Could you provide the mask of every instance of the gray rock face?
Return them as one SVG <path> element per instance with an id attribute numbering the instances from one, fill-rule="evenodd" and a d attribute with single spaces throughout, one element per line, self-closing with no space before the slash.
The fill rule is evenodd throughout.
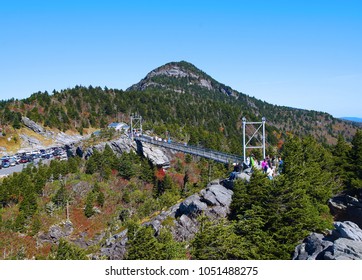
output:
<path id="1" fill-rule="evenodd" d="M 199 215 L 204 214 L 211 219 L 216 219 L 226 217 L 229 212 L 229 208 L 233 192 L 227 189 L 221 185 L 215 182 L 211 183 L 208 187 L 197 194 L 192 195 L 184 200 L 184 201 L 173 206 L 166 211 L 164 211 L 150 221 L 143 224 L 145 226 L 151 226 L 154 230 L 156 235 L 158 235 L 166 220 L 168 226 L 172 225 L 171 231 L 176 241 L 184 241 L 192 239 L 199 229 L 199 224 L 197 220 Z M 125 255 L 126 251 L 127 235 L 125 230 L 120 233 L 115 235 L 108 239 L 101 249 L 100 254 L 110 259 L 123 259 Z"/>
<path id="2" fill-rule="evenodd" d="M 122 136 L 118 139 L 113 141 L 109 141 L 98 144 L 85 150 L 80 146 L 74 146 L 68 145 L 67 149 L 71 155 L 79 154 L 83 154 L 85 158 L 89 157 L 93 154 L 95 150 L 103 152 L 107 144 L 112 150 L 115 154 L 119 155 L 123 153 L 129 153 L 130 151 L 139 152 L 143 154 L 147 158 L 155 165 L 160 166 L 167 166 L 171 163 L 169 157 L 164 150 L 155 146 L 148 144 L 144 143 L 140 144 L 137 144 L 132 140 L 126 136 Z M 77 149 L 81 151 L 77 153 Z M 139 145 L 143 145 L 140 148 Z"/>
<path id="3" fill-rule="evenodd" d="M 244 180 L 248 182 L 250 182 L 250 175 L 247 174 L 243 172 L 241 173 L 237 173 L 236 175 L 236 179 L 240 179 Z"/>
<path id="4" fill-rule="evenodd" d="M 361 260 L 362 258 L 362 242 L 358 241 L 351 240 L 346 238 L 340 238 L 336 240 L 331 248 L 331 251 L 327 251 L 324 256 L 324 259 L 331 260 Z"/>
<path id="5" fill-rule="evenodd" d="M 107 256 L 110 260 L 123 259 L 126 253 L 126 244 L 128 240 L 127 235 L 127 229 L 118 234 L 111 237 L 107 239 L 105 244 L 104 245 L 101 249 L 100 254 L 103 256 Z"/>
<path id="6" fill-rule="evenodd" d="M 333 246 L 333 242 L 326 240 L 324 240 L 324 236 L 321 234 L 315 233 L 313 233 L 307 237 L 303 242 L 303 243 L 297 246 L 295 250 L 293 259 L 298 260 L 313 260 L 318 259 L 321 257 L 319 255 L 330 246 Z"/>
<path id="7" fill-rule="evenodd" d="M 27 127 L 32 130 L 36 133 L 41 134 L 45 134 L 46 130 L 40 125 L 26 117 L 22 117 L 22 121 L 26 127 Z"/>
<path id="8" fill-rule="evenodd" d="M 207 209 L 207 207 L 206 203 L 202 202 L 201 203 L 200 196 L 196 194 L 195 194 L 189 197 L 181 203 L 177 213 L 178 216 L 180 216 L 184 214 L 191 216 L 191 215 L 196 216 Z"/>
<path id="9" fill-rule="evenodd" d="M 337 238 L 345 238 L 356 241 L 362 241 L 362 231 L 355 223 L 348 221 L 344 222 L 334 222 L 335 230 L 332 231 L 332 235 L 336 237 Z"/>
<path id="10" fill-rule="evenodd" d="M 233 192 L 219 185 L 211 185 L 205 189 L 200 192 L 201 198 L 201 200 L 206 202 L 209 206 L 220 206 L 227 207 L 231 204 L 231 200 Z"/>
<path id="11" fill-rule="evenodd" d="M 153 145 L 151 145 L 147 143 L 142 143 L 142 145 L 143 155 L 147 158 L 154 164 L 158 166 L 167 166 L 170 164 L 170 160 L 169 159 L 163 151 L 159 148 Z"/>
<path id="12" fill-rule="evenodd" d="M 362 229 L 362 201 L 354 197 L 347 195 L 342 195 L 334 197 L 328 201 L 328 205 L 335 220 L 338 221 L 351 221 L 358 225 Z"/>
<path id="13" fill-rule="evenodd" d="M 362 259 L 362 231 L 355 223 L 349 221 L 345 222 L 334 222 L 335 229 L 332 232 L 325 236 L 321 234 L 313 233 L 308 236 L 303 242 L 296 247 L 293 258 L 295 260 L 353 260 Z"/>
<path id="14" fill-rule="evenodd" d="M 48 232 L 47 233 L 43 233 L 38 236 L 38 240 L 42 243 L 46 242 L 50 243 L 54 243 L 57 244 L 61 238 L 63 238 L 67 237 L 71 235 L 74 229 L 72 224 L 69 220 L 64 222 L 56 225 L 54 225 L 50 227 Z"/>

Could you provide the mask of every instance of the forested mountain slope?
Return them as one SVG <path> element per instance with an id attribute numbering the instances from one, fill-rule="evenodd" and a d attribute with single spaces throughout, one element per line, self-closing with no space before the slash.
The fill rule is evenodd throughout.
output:
<path id="1" fill-rule="evenodd" d="M 21 127 L 21 116 L 26 116 L 32 120 L 50 128 L 56 128 L 63 131 L 70 130 L 76 130 L 81 133 L 88 127 L 94 128 L 105 127 L 109 122 L 119 120 L 127 122 L 131 113 L 138 112 L 145 120 L 145 129 L 153 129 L 158 135 L 165 135 L 167 130 L 172 137 L 194 144 L 227 151 L 241 152 L 242 126 L 241 118 L 245 116 L 250 121 L 260 121 L 263 115 L 267 120 L 267 140 L 269 144 L 275 145 L 289 133 L 300 136 L 310 134 L 316 137 L 319 141 L 327 143 L 335 143 L 338 135 L 342 134 L 349 142 L 356 131 L 356 124 L 337 119 L 326 113 L 298 109 L 274 105 L 270 104 L 236 91 L 216 81 L 208 75 L 189 63 L 183 61 L 169 63 L 152 71 L 142 80 L 125 91 L 116 89 L 77 86 L 48 94 L 48 92 L 38 92 L 23 100 L 10 100 L 0 102 L 1 126 L 10 125 L 17 129 Z"/>

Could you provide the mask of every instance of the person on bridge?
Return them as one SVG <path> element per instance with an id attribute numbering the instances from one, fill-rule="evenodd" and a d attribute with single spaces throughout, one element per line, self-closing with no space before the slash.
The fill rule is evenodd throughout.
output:
<path id="1" fill-rule="evenodd" d="M 261 166 L 264 174 L 265 173 L 266 173 L 269 166 L 266 158 L 264 158 L 264 159 L 261 164 Z"/>

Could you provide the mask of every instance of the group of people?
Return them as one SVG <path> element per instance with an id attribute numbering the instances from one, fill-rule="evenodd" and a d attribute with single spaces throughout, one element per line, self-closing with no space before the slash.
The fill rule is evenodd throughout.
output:
<path id="1" fill-rule="evenodd" d="M 261 169 L 263 173 L 267 175 L 267 177 L 271 180 L 276 176 L 282 173 L 283 171 L 284 162 L 281 157 L 270 157 L 269 155 L 260 162 L 256 159 L 256 158 L 253 154 L 249 157 L 247 157 L 246 162 L 242 165 L 244 165 L 244 169 L 249 168 L 251 168 L 251 172 L 256 169 Z M 236 174 L 242 170 L 241 165 L 238 163 L 234 163 L 234 169 L 230 176 L 229 180 L 234 180 L 236 176 Z"/>
<path id="2" fill-rule="evenodd" d="M 263 172 L 263 173 L 267 174 L 268 178 L 272 180 L 274 177 L 281 173 L 282 173 L 283 167 L 283 163 L 284 163 L 281 157 L 278 158 L 274 157 L 270 158 L 269 154 L 261 163 L 260 165 Z"/>

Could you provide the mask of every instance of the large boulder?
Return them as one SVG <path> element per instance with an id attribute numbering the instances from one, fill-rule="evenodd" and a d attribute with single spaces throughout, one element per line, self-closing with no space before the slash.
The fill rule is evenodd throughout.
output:
<path id="1" fill-rule="evenodd" d="M 336 240 L 335 241 L 330 249 L 332 250 L 326 252 L 323 259 L 328 260 L 362 260 L 362 242 L 348 239 L 346 238 L 340 238 Z"/>
<path id="2" fill-rule="evenodd" d="M 298 245 L 295 249 L 293 259 L 298 260 L 312 260 L 321 258 L 320 254 L 328 248 L 328 247 L 333 246 L 333 242 L 324 239 L 324 235 L 316 233 L 311 233 L 308 237 L 304 239 L 303 243 Z"/>
<path id="3" fill-rule="evenodd" d="M 142 143 L 142 151 L 143 155 L 151 161 L 154 165 L 161 166 L 169 166 L 170 164 L 170 160 L 164 151 L 160 148 L 156 146 L 146 143 Z"/>
<path id="4" fill-rule="evenodd" d="M 332 232 L 332 235 L 336 238 L 345 238 L 356 241 L 362 241 L 362 230 L 355 223 L 348 221 L 344 222 L 335 222 L 334 224 L 335 228 Z"/>
<path id="5" fill-rule="evenodd" d="M 207 209 L 207 204 L 203 202 L 200 200 L 200 196 L 196 194 L 194 194 L 186 199 L 181 203 L 179 208 L 176 214 L 178 215 L 176 216 L 181 216 L 185 214 L 188 215 L 198 215 Z"/>
<path id="6" fill-rule="evenodd" d="M 109 259 L 111 260 L 124 259 L 126 252 L 126 245 L 128 240 L 127 235 L 127 229 L 119 233 L 108 238 L 101 248 L 100 253 L 101 256 L 105 256 Z"/>
<path id="7" fill-rule="evenodd" d="M 200 192 L 201 198 L 201 200 L 208 204 L 208 205 L 215 206 L 222 206 L 227 207 L 231 204 L 232 196 L 233 192 L 230 190 L 220 185 L 211 185 L 205 189 Z"/>
<path id="8" fill-rule="evenodd" d="M 362 231 L 355 223 L 348 221 L 346 222 L 334 222 L 334 227 L 336 228 L 326 235 L 313 233 L 303 240 L 303 242 L 296 247 L 293 258 L 295 260 L 346 260 L 362 259 Z"/>

